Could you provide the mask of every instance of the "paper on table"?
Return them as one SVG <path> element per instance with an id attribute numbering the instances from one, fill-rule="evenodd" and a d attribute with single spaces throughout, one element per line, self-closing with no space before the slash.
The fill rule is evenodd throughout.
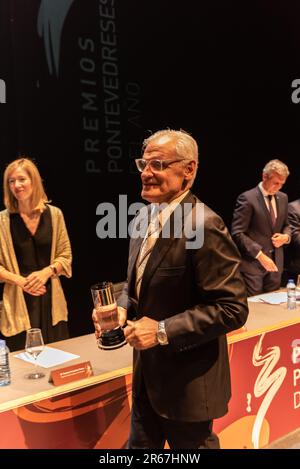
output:
<path id="1" fill-rule="evenodd" d="M 259 295 L 251 297 L 248 298 L 248 301 L 253 302 L 261 302 L 275 305 L 283 303 L 286 303 L 287 299 L 287 293 L 285 292 L 274 292 L 276 293 L 271 293 Z"/>
<path id="2" fill-rule="evenodd" d="M 41 367 L 48 368 L 61 364 L 79 357 L 80 356 L 67 352 L 54 348 L 45 346 L 42 353 L 38 356 L 37 361 L 37 365 Z M 25 352 L 15 355 L 15 357 L 23 360 L 30 363 L 34 364 L 35 360 Z"/>
<path id="3" fill-rule="evenodd" d="M 256 302 L 261 303 L 262 301 L 260 297 L 261 296 L 254 296 L 252 297 L 248 297 L 248 302 Z"/>

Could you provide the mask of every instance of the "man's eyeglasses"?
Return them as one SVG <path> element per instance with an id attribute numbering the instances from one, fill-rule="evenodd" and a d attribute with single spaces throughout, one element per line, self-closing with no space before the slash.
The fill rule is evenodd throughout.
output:
<path id="1" fill-rule="evenodd" d="M 146 160 L 142 158 L 138 158 L 140 159 L 135 159 L 135 161 L 137 168 L 140 172 L 142 172 L 147 168 L 145 167 L 149 166 L 152 172 L 159 172 L 164 170 L 171 164 L 175 162 L 183 161 L 186 159 L 165 160 L 156 159 Z"/>

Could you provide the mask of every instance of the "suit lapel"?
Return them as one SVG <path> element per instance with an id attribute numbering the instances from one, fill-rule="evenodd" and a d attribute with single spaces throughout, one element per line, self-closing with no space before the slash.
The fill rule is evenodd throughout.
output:
<path id="1" fill-rule="evenodd" d="M 184 220 L 183 219 L 184 215 L 183 204 L 188 203 L 192 204 L 194 200 L 193 196 L 190 191 L 180 204 L 181 208 L 181 214 L 180 233 L 178 233 L 178 227 L 174 221 L 175 216 L 174 211 L 170 217 L 170 237 L 160 237 L 156 242 L 148 261 L 143 275 L 140 292 L 139 299 L 143 297 L 144 292 L 145 292 L 150 281 L 165 256 L 169 250 L 176 239 L 178 239 L 178 234 L 183 237 L 182 232 Z M 174 233 L 174 226 L 176 228 L 177 234 Z"/>
<path id="2" fill-rule="evenodd" d="M 260 205 L 265 214 L 267 222 L 268 222 L 269 226 L 270 229 L 273 234 L 275 227 L 272 226 L 272 223 L 270 213 L 265 202 L 265 199 L 259 187 L 257 187 L 257 197 Z M 275 225 L 276 226 L 277 222 Z"/>
<path id="3" fill-rule="evenodd" d="M 139 298 L 141 298 L 142 294 L 158 266 L 169 249 L 174 241 L 174 237 L 168 239 L 164 238 L 159 238 L 156 242 L 153 251 L 150 256 L 145 269 L 142 280 Z M 131 295 L 135 296 L 135 282 L 136 276 L 135 274 L 136 264 L 140 249 L 143 239 L 139 238 L 132 241 L 128 268 L 128 290 Z"/>
<path id="4" fill-rule="evenodd" d="M 131 245 L 129 262 L 128 267 L 128 275 L 131 276 L 132 276 L 133 269 L 135 268 L 136 263 L 137 259 L 143 239 L 140 237 L 136 239 L 131 241 L 132 244 Z"/>
<path id="5" fill-rule="evenodd" d="M 135 268 L 137 260 L 141 245 L 143 241 L 145 232 L 141 236 L 135 237 L 137 238 L 132 237 L 130 242 L 130 246 L 128 264 L 127 277 L 128 275 L 128 291 L 134 295 L 135 293 L 135 279 L 136 277 L 135 272 Z M 146 210 L 146 214 L 142 216 L 142 220 L 144 220 L 144 216 L 148 216 L 150 211 L 150 205 L 141 210 Z M 140 233 L 141 226 L 144 222 L 143 221 L 139 221 L 136 228 Z M 141 215 L 141 212 L 138 214 Z"/>
<path id="6" fill-rule="evenodd" d="M 276 204 L 277 216 L 275 225 L 274 230 L 275 232 L 279 232 L 282 231 L 278 228 L 281 227 L 281 217 L 283 212 L 281 207 L 282 207 L 281 203 L 282 199 L 280 198 L 278 194 L 276 194 L 275 197 Z"/>
<path id="7" fill-rule="evenodd" d="M 155 272 L 159 266 L 164 257 L 170 248 L 174 241 L 174 237 L 168 239 L 164 238 L 159 238 L 156 242 L 153 250 L 146 265 L 142 280 L 140 293 L 139 298 L 141 298 Z"/>

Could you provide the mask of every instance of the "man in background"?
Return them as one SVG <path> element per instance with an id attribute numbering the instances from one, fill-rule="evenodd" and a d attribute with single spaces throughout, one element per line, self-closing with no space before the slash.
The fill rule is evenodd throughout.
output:
<path id="1" fill-rule="evenodd" d="M 300 273 L 300 199 L 298 199 L 288 204 L 288 218 L 291 229 L 291 243 L 287 246 L 286 255 L 286 273 L 285 284 L 288 278 L 293 278 L 297 284 L 297 278 Z"/>
<path id="2" fill-rule="evenodd" d="M 261 182 L 254 188 L 243 193 L 238 197 L 232 223 L 232 236 L 240 251 L 242 258 L 241 270 L 246 284 L 248 296 L 252 296 L 265 292 L 273 291 L 280 288 L 284 257 L 283 246 L 289 242 L 291 233 L 288 218 L 288 196 L 280 191 L 289 174 L 288 167 L 277 158 L 268 162 L 263 170 Z"/>

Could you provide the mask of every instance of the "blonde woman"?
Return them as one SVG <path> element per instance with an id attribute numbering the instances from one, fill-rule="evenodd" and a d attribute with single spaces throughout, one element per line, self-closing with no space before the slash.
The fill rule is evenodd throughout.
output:
<path id="1" fill-rule="evenodd" d="M 10 163 L 5 170 L 3 181 L 5 210 L 0 212 L 0 281 L 5 283 L 3 294 L 3 305 L 0 321 L 0 329 L 11 351 L 24 348 L 25 342 L 25 331 L 33 326 L 41 328 L 45 343 L 56 341 L 68 338 L 67 318 L 68 314 L 66 302 L 59 278 L 60 274 L 71 278 L 71 268 L 72 256 L 70 243 L 62 212 L 59 208 L 50 205 L 44 189 L 41 177 L 35 164 L 29 158 L 20 158 Z"/>

